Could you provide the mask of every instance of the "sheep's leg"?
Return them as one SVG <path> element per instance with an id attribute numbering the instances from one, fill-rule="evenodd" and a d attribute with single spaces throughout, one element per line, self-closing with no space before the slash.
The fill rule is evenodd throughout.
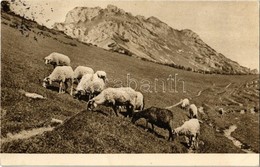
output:
<path id="1" fill-rule="evenodd" d="M 71 80 L 71 89 L 70 94 L 72 97 L 73 93 L 73 84 L 74 80 L 72 78 Z"/>
<path id="2" fill-rule="evenodd" d="M 186 136 L 185 135 L 185 140 L 189 148 L 190 144 L 190 141 L 188 137 Z"/>
<path id="3" fill-rule="evenodd" d="M 168 129 L 169 133 L 168 141 L 172 140 L 171 141 L 174 139 L 173 138 L 172 133 L 172 129 L 170 128 Z"/>
<path id="4" fill-rule="evenodd" d="M 62 93 L 62 82 L 60 82 L 59 87 L 59 93 Z"/>
<path id="5" fill-rule="evenodd" d="M 150 130 L 149 129 L 148 124 L 149 123 L 146 119 L 146 131 Z"/>
<path id="6" fill-rule="evenodd" d="M 155 133 L 154 128 L 153 122 L 152 124 L 151 122 L 152 128 L 152 132 Z"/>
<path id="7" fill-rule="evenodd" d="M 68 84 L 66 80 L 64 83 L 65 87 L 64 92 L 65 93 L 68 87 Z"/>
<path id="8" fill-rule="evenodd" d="M 114 104 L 113 107 L 113 109 L 117 117 L 119 116 L 117 112 L 117 108 Z"/>
<path id="9" fill-rule="evenodd" d="M 134 109 L 133 105 L 128 105 L 126 106 L 127 110 L 127 115 L 130 117 L 134 116 L 133 115 L 133 111 L 134 113 L 133 109 Z"/>

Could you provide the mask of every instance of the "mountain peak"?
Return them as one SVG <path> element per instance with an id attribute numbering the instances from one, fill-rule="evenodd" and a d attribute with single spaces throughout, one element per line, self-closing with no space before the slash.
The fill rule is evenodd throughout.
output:
<path id="1" fill-rule="evenodd" d="M 160 63 L 174 66 L 179 68 L 183 68 L 195 71 L 213 72 L 222 73 L 250 73 L 250 69 L 241 66 L 237 63 L 227 58 L 222 54 L 217 52 L 200 39 L 199 35 L 189 29 L 180 30 L 176 30 L 166 24 L 157 18 L 153 16 L 146 19 L 145 17 L 140 15 L 134 16 L 130 13 L 113 5 L 109 5 L 104 10 L 99 7 L 92 8 L 84 7 L 77 7 L 67 13 L 65 23 L 58 23 L 54 25 L 54 28 L 64 32 L 68 35 L 77 38 L 83 42 L 89 43 L 108 50 L 112 50 L 117 52 Z"/>

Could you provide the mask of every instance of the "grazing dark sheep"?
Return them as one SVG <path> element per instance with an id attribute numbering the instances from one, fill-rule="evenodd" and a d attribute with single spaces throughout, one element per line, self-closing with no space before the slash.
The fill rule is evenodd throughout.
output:
<path id="1" fill-rule="evenodd" d="M 146 120 L 146 127 L 148 127 L 148 123 L 151 123 L 152 127 L 153 132 L 154 130 L 154 125 L 155 125 L 161 128 L 166 129 L 169 131 L 169 136 L 168 140 L 173 140 L 172 128 L 174 127 L 172 126 L 173 120 L 173 115 L 171 111 L 170 110 L 154 107 L 150 107 L 150 108 L 143 110 L 139 112 L 134 113 L 132 120 L 132 123 L 134 123 L 141 118 L 147 119 Z"/>

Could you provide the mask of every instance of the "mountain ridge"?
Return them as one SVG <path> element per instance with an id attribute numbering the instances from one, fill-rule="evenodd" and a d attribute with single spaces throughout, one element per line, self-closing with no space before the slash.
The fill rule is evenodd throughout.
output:
<path id="1" fill-rule="evenodd" d="M 103 9 L 99 7 L 76 7 L 67 13 L 65 21 L 62 23 L 55 23 L 53 28 L 57 30 L 62 31 L 66 34 L 83 42 L 92 44 L 105 49 L 115 51 L 120 53 L 163 64 L 179 67 L 197 72 L 201 72 L 231 74 L 245 74 L 256 73 L 256 71 L 240 65 L 236 62 L 226 57 L 212 48 L 201 39 L 198 34 L 189 29 L 177 30 L 171 27 L 157 18 L 153 16 L 146 18 L 140 15 L 134 16 L 132 14 L 112 5 L 108 5 L 107 8 Z"/>

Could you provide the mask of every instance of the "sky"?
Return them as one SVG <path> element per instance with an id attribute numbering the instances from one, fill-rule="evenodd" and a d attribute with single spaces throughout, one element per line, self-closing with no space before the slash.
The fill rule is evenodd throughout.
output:
<path id="1" fill-rule="evenodd" d="M 18 12 L 20 12 L 31 18 L 32 11 L 36 21 L 49 27 L 50 27 L 56 22 L 63 22 L 67 13 L 75 7 L 79 6 L 94 7 L 98 6 L 105 9 L 109 3 L 135 15 L 142 15 L 146 17 L 155 16 L 173 28 L 178 30 L 185 29 L 190 29 L 199 35 L 202 40 L 218 52 L 223 54 L 227 57 L 237 62 L 241 65 L 248 67 L 252 69 L 257 68 L 259 72 L 259 1 L 176 1 L 111 1 L 75 0 L 21 0 L 31 7 L 27 10 L 23 10 L 29 6 L 20 5 L 11 7 Z"/>

